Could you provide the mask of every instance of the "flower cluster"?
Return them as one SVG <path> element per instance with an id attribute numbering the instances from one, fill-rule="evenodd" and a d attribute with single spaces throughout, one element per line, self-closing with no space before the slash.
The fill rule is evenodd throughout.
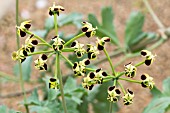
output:
<path id="1" fill-rule="evenodd" d="M 110 38 L 108 37 L 104 37 L 101 39 L 97 38 L 97 46 L 98 50 L 103 50 L 104 48 L 105 42 L 110 42 Z"/>
<path id="2" fill-rule="evenodd" d="M 137 68 L 131 64 L 133 63 L 131 62 L 125 65 L 125 76 L 133 78 L 136 74 Z"/>
<path id="3" fill-rule="evenodd" d="M 96 31 L 94 31 L 98 28 L 94 28 L 91 26 L 93 25 L 87 22 L 82 22 L 83 26 L 82 27 L 82 31 L 86 33 L 84 34 L 89 38 L 95 35 L 96 33 Z"/>
<path id="4" fill-rule="evenodd" d="M 38 59 L 34 61 L 35 63 L 35 67 L 40 70 L 47 70 L 47 66 L 46 62 L 48 57 L 44 54 L 40 55 Z"/>
<path id="5" fill-rule="evenodd" d="M 151 78 L 148 74 L 145 74 L 141 75 L 142 84 L 141 82 L 142 87 L 146 88 L 147 87 L 150 89 L 152 89 L 155 83 L 154 82 L 152 76 Z"/>
<path id="6" fill-rule="evenodd" d="M 117 102 L 119 97 L 121 93 L 119 89 L 114 86 L 110 86 L 108 89 L 108 95 L 107 99 L 111 102 Z"/>
<path id="7" fill-rule="evenodd" d="M 25 37 L 26 35 L 26 34 L 25 30 L 29 30 L 29 29 L 31 26 L 31 21 L 29 20 L 30 21 L 25 21 L 21 23 L 19 27 L 17 25 L 18 31 L 17 29 L 18 34 L 22 37 Z"/>
<path id="8" fill-rule="evenodd" d="M 121 98 L 125 99 L 123 101 L 124 105 L 129 105 L 133 103 L 134 93 L 128 89 L 127 88 L 127 93 Z"/>
<path id="9" fill-rule="evenodd" d="M 49 81 L 49 89 L 58 89 L 59 88 L 59 84 L 57 80 L 58 79 L 52 78 L 50 78 Z"/>
<path id="10" fill-rule="evenodd" d="M 74 41 L 71 45 L 72 48 L 74 48 L 74 51 L 78 58 L 81 58 L 84 54 L 86 51 L 83 47 L 84 47 L 84 44 L 79 43 L 78 41 Z"/>
<path id="11" fill-rule="evenodd" d="M 60 38 L 58 37 L 60 36 L 55 36 L 52 38 L 52 42 L 53 40 L 54 42 L 52 45 L 52 46 L 55 51 L 59 51 L 63 49 L 64 47 L 64 45 L 65 41 Z"/>
<path id="12" fill-rule="evenodd" d="M 108 76 L 107 75 L 107 74 L 104 70 L 103 72 L 101 68 L 99 69 L 98 69 L 94 72 L 89 72 L 87 76 L 87 77 L 84 78 L 82 84 L 83 87 L 89 90 L 91 90 L 95 84 L 102 84 L 103 82 L 104 77 Z"/>
<path id="13" fill-rule="evenodd" d="M 24 62 L 25 60 L 29 53 L 30 53 L 34 52 L 36 44 L 37 46 L 38 44 L 38 40 L 36 40 L 36 37 L 35 39 L 33 34 L 31 35 L 25 40 L 25 44 L 23 45 L 22 46 L 18 51 L 14 51 L 12 54 L 12 59 L 15 60 L 19 60 L 22 64 L 23 60 Z"/>
<path id="14" fill-rule="evenodd" d="M 73 68 L 74 74 L 76 76 L 84 76 L 86 73 L 86 66 L 90 64 L 90 60 L 86 59 L 83 60 L 79 62 L 75 62 L 72 68 Z"/>
<path id="15" fill-rule="evenodd" d="M 148 66 L 152 64 L 152 63 L 155 59 L 155 56 L 157 55 L 153 55 L 150 51 L 146 50 L 142 50 L 141 53 L 142 56 L 145 57 L 145 64 Z"/>
<path id="16" fill-rule="evenodd" d="M 49 7 L 49 15 L 51 16 L 55 14 L 57 14 L 59 17 L 59 13 L 62 11 L 65 11 L 65 8 L 59 5 L 57 7 L 55 4 L 55 2 L 54 2 L 52 7 Z"/>

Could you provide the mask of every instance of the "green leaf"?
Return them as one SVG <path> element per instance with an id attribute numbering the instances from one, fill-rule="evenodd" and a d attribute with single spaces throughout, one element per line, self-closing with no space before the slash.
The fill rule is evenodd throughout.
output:
<path id="1" fill-rule="evenodd" d="M 31 93 L 31 95 L 27 100 L 27 104 L 32 105 L 40 105 L 39 97 L 38 96 L 37 89 L 33 89 L 35 90 Z"/>
<path id="2" fill-rule="evenodd" d="M 64 86 L 64 91 L 65 93 L 69 93 L 73 91 L 77 88 L 76 81 L 76 80 L 71 77 L 68 77 L 66 82 Z"/>
<path id="3" fill-rule="evenodd" d="M 54 89 L 49 89 L 48 92 L 48 101 L 51 101 L 56 99 L 59 94 L 59 91 L 58 91 Z"/>
<path id="4" fill-rule="evenodd" d="M 151 88 L 151 92 L 154 98 L 159 98 L 162 94 L 160 90 L 155 86 L 154 86 L 152 90 Z"/>
<path id="5" fill-rule="evenodd" d="M 140 12 L 132 12 L 130 15 L 129 19 L 127 21 L 125 33 L 125 42 L 127 47 L 129 47 L 134 43 L 132 43 L 134 39 L 136 44 L 138 42 L 139 42 L 144 35 L 142 30 L 144 22 L 144 15 Z"/>
<path id="6" fill-rule="evenodd" d="M 46 30 L 33 30 L 35 31 L 31 31 L 36 35 L 37 35 L 42 38 L 45 39 L 46 37 L 45 36 L 47 35 L 48 31 Z"/>
<path id="7" fill-rule="evenodd" d="M 0 108 L 0 113 L 6 113 L 7 111 L 7 107 L 5 105 L 1 105 Z"/>
<path id="8" fill-rule="evenodd" d="M 22 64 L 22 70 L 23 80 L 25 81 L 29 81 L 30 80 L 31 72 L 31 66 L 32 60 L 32 56 L 27 57 L 26 59 Z M 19 64 L 18 63 L 14 66 L 13 73 L 14 71 L 14 75 L 19 76 L 20 74 L 19 68 Z"/>
<path id="9" fill-rule="evenodd" d="M 107 36 L 111 38 L 111 42 L 115 44 L 115 45 L 119 45 L 119 41 L 116 34 L 113 22 L 114 16 L 112 9 L 112 7 L 106 7 L 102 8 L 101 17 L 102 15 L 102 24 L 100 25 L 98 21 L 95 16 L 96 15 L 90 14 L 88 15 L 88 19 L 91 24 L 93 25 L 93 27 L 97 26 L 98 28 L 96 34 L 98 37 L 102 37 Z"/>
<path id="10" fill-rule="evenodd" d="M 100 27 L 100 25 L 95 15 L 93 14 L 89 14 L 88 17 L 90 23 L 95 27 L 95 26 Z"/>
<path id="11" fill-rule="evenodd" d="M 162 91 L 163 95 L 168 96 L 170 97 L 170 77 L 169 77 L 163 81 L 163 93 Z"/>
<path id="12" fill-rule="evenodd" d="M 31 112 L 42 113 L 53 113 L 48 107 L 42 106 L 31 106 Z"/>
<path id="13" fill-rule="evenodd" d="M 51 16 L 45 20 L 45 26 L 44 24 L 45 29 L 49 31 L 54 28 L 54 21 L 53 16 Z"/>
<path id="14" fill-rule="evenodd" d="M 170 104 L 170 97 L 163 97 L 154 99 L 153 100 L 144 110 L 143 113 L 165 113 L 166 110 Z"/>
<path id="15" fill-rule="evenodd" d="M 82 20 L 82 16 L 83 18 L 82 14 L 73 12 L 74 13 L 68 14 L 70 15 L 65 15 L 61 16 L 61 17 L 60 19 L 60 15 L 58 19 L 58 24 L 60 27 L 68 24 L 74 24 L 74 23 L 78 26 L 80 25 L 77 25 L 76 21 L 78 21 Z M 81 24 L 81 23 L 80 22 L 80 24 Z"/>

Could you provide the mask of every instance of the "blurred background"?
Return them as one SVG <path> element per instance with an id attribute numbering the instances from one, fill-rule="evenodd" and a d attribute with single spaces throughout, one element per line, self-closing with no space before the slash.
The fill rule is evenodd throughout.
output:
<path id="1" fill-rule="evenodd" d="M 96 15 L 97 19 L 101 24 L 101 11 L 103 7 L 111 6 L 113 10 L 114 14 L 114 25 L 117 36 L 122 46 L 124 42 L 125 30 L 126 23 L 129 16 L 132 11 L 139 11 L 143 12 L 145 16 L 145 20 L 144 24 L 143 31 L 150 32 L 157 32 L 159 28 L 153 20 L 152 16 L 148 12 L 145 6 L 141 0 L 69 0 L 57 0 L 56 3 L 66 8 L 65 9 L 64 14 L 68 15 L 74 12 L 81 14 L 84 21 L 88 20 L 88 15 L 92 14 Z M 17 50 L 15 28 L 16 24 L 15 19 L 15 0 L 7 0 L 3 1 L 1 0 L 0 3 L 0 54 L 0 71 L 2 75 L 8 75 L 9 77 L 16 78 L 14 75 L 14 66 L 16 63 L 11 58 L 11 53 Z M 48 7 L 52 6 L 53 0 L 19 0 L 19 22 L 22 22 L 24 20 L 32 20 L 32 30 L 40 30 L 44 29 L 44 24 L 47 18 L 49 17 L 48 12 Z M 166 40 L 166 42 L 162 44 L 151 52 L 157 55 L 155 62 L 151 66 L 147 67 L 143 65 L 138 68 L 137 75 L 140 75 L 143 73 L 148 73 L 153 77 L 155 82 L 158 89 L 162 90 L 162 81 L 168 77 L 170 73 L 170 53 L 168 52 L 170 48 L 170 40 Z M 152 98 L 152 96 L 149 89 L 145 89 L 136 84 L 125 82 L 122 84 L 133 90 L 135 94 L 134 103 L 129 106 L 124 106 L 120 100 L 117 105 L 121 108 L 116 113 L 141 113 L 146 106 L 148 105 Z M 25 112 L 23 106 L 19 104 L 23 99 L 22 96 L 6 97 L 2 97 L 5 95 L 21 92 L 21 89 L 18 82 L 13 82 L 4 78 L 5 77 L 0 76 L 0 95 L 2 96 L 0 99 L 0 105 L 7 105 L 9 108 Z M 154 11 L 166 28 L 170 26 L 170 12 L 170 0 L 149 0 L 149 2 Z M 74 34 L 80 29 L 74 25 L 66 25 L 59 28 L 59 31 L 63 31 L 65 35 Z M 139 56 L 137 57 L 128 59 L 119 65 L 116 69 L 118 71 L 124 71 L 124 64 L 131 62 L 137 63 L 143 59 Z M 30 80 L 34 81 L 41 76 L 38 71 L 34 68 L 32 68 L 32 72 Z M 37 83 L 29 83 L 25 82 L 25 89 L 29 90 L 40 85 Z M 111 59 L 114 65 L 123 58 L 123 55 L 119 55 L 119 56 Z M 112 71 L 106 67 L 110 64 L 105 62 L 97 66 L 110 71 Z M 113 45 L 109 44 L 106 47 L 110 53 L 117 48 Z M 47 36 L 47 40 L 49 40 L 53 37 L 54 31 L 51 31 Z M 93 39 L 87 41 L 86 38 L 81 38 L 80 41 L 89 42 L 93 41 Z M 38 90 L 40 100 L 43 98 L 41 90 Z M 62 65 L 63 70 L 68 69 L 63 62 Z M 61 72 L 65 75 L 71 72 L 69 69 L 68 71 Z M 21 38 L 21 44 L 24 42 L 25 38 Z M 93 112 L 92 108 L 89 108 L 89 111 Z M 138 80 L 141 76 L 137 76 Z M 34 66 L 33 62 L 31 65 Z M 30 94 L 28 92 L 28 97 Z"/>

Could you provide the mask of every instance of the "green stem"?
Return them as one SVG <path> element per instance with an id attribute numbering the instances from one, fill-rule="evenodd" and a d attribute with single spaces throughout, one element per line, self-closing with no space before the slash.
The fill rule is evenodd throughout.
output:
<path id="1" fill-rule="evenodd" d="M 66 48 L 62 49 L 62 52 L 74 52 L 75 49 L 73 48 Z"/>
<path id="2" fill-rule="evenodd" d="M 141 61 L 143 62 L 139 62 L 139 63 L 134 66 L 137 67 L 145 63 L 145 61 Z"/>
<path id="3" fill-rule="evenodd" d="M 85 35 L 84 31 L 83 33 L 80 34 L 71 39 L 64 44 L 64 46 L 67 46 L 68 45 L 77 39 Z"/>
<path id="4" fill-rule="evenodd" d="M 66 61 L 72 66 L 74 65 L 69 59 L 64 56 L 65 55 L 60 54 L 65 60 Z"/>
<path id="5" fill-rule="evenodd" d="M 30 35 L 34 34 L 35 39 L 36 38 L 47 45 L 48 46 L 52 48 L 52 46 L 44 40 L 44 39 L 33 33 L 31 31 L 25 30 L 26 33 Z"/>
<path id="6" fill-rule="evenodd" d="M 61 70 L 60 67 L 60 53 L 58 52 L 56 56 L 56 68 L 57 72 L 55 72 L 55 77 L 57 80 L 57 75 L 59 79 L 60 89 L 62 100 L 63 107 L 64 111 L 64 113 L 67 113 L 67 109 L 65 100 L 64 95 L 63 85 L 62 80 L 62 76 L 60 70 Z M 56 37 L 58 35 L 57 22 L 57 16 L 58 15 L 54 14 L 54 23 L 55 27 Z"/>
<path id="7" fill-rule="evenodd" d="M 54 50 L 51 50 L 47 51 L 41 51 L 30 53 L 27 55 L 30 56 L 40 54 L 46 53 L 50 53 L 54 52 Z"/>
<path id="8" fill-rule="evenodd" d="M 124 80 L 130 82 L 137 83 L 141 84 L 141 81 L 135 80 L 124 78 L 119 77 L 119 80 Z"/>
<path id="9" fill-rule="evenodd" d="M 125 74 L 125 72 L 122 72 L 118 74 L 116 78 L 118 78 Z"/>
<path id="10" fill-rule="evenodd" d="M 45 46 L 43 45 L 50 46 L 46 43 L 38 43 L 38 46 Z"/>
<path id="11" fill-rule="evenodd" d="M 53 52 L 49 54 L 48 57 L 49 58 L 54 54 L 57 52 Z"/>
<path id="12" fill-rule="evenodd" d="M 121 89 L 125 96 L 126 92 L 122 84 L 118 81 L 118 85 L 119 85 Z"/>
<path id="13" fill-rule="evenodd" d="M 62 76 L 60 70 L 60 59 L 59 58 L 60 54 L 58 52 L 56 56 L 56 60 L 57 66 L 56 65 L 57 69 L 57 76 L 56 74 L 55 77 L 56 79 L 58 74 L 58 76 L 60 85 L 61 96 L 62 98 L 63 109 L 64 107 L 64 112 L 67 113 L 67 109 L 65 100 L 64 96 L 63 85 L 62 80 Z"/>
<path id="14" fill-rule="evenodd" d="M 123 53 L 123 49 L 118 49 L 120 50 L 115 51 L 110 54 L 109 53 L 110 58 L 116 57 L 117 56 Z M 93 65 L 97 65 L 103 63 L 101 62 L 107 61 L 107 57 L 105 55 L 104 57 L 100 59 L 93 63 Z"/>
<path id="15" fill-rule="evenodd" d="M 26 95 L 24 87 L 24 84 L 22 72 L 22 67 L 20 62 L 18 60 L 19 65 L 20 79 L 19 78 L 21 88 L 24 95 L 24 104 L 26 111 L 26 113 L 29 113 L 29 109 L 27 103 Z M 19 5 L 18 7 L 19 3 L 19 0 L 16 0 L 16 23 L 18 27 L 19 23 L 19 19 L 18 16 L 19 18 L 18 14 L 19 10 Z M 16 30 L 16 34 L 17 42 L 17 47 L 19 51 L 20 45 L 20 41 L 19 37 L 17 33 L 17 28 Z"/>
<path id="16" fill-rule="evenodd" d="M 154 44 L 150 47 L 149 46 L 148 50 L 152 50 L 156 48 L 162 44 L 164 41 L 165 43 L 165 39 L 162 38 Z"/>
<path id="17" fill-rule="evenodd" d="M 58 31 L 57 24 L 57 16 L 58 15 L 54 14 L 54 21 L 55 31 L 56 35 L 58 35 Z"/>
<path id="18" fill-rule="evenodd" d="M 112 62 L 108 53 L 104 47 L 104 50 L 103 50 L 110 64 L 112 71 L 112 72 L 115 77 L 115 72 Z"/>
<path id="19" fill-rule="evenodd" d="M 111 106 L 113 106 L 112 103 L 113 102 L 110 102 L 109 111 L 109 113 L 113 113 L 112 112 L 113 107 Z"/>

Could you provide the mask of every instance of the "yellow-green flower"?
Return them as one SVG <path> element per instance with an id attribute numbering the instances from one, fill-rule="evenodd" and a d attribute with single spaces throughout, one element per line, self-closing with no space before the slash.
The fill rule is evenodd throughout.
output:
<path id="1" fill-rule="evenodd" d="M 147 74 L 142 74 L 141 77 L 142 81 L 141 85 L 143 86 L 141 87 L 152 89 L 155 83 L 154 82 L 152 77 L 151 77 Z"/>
<path id="2" fill-rule="evenodd" d="M 133 63 L 131 62 L 125 65 L 125 76 L 133 78 L 136 74 L 137 68 L 131 64 Z"/>
<path id="3" fill-rule="evenodd" d="M 97 40 L 97 46 L 98 50 L 103 50 L 104 48 L 105 42 L 110 42 L 110 38 L 108 37 L 103 37 L 102 39 L 96 38 Z"/>
<path id="4" fill-rule="evenodd" d="M 82 27 L 82 31 L 86 33 L 85 34 L 88 38 L 94 36 L 96 33 L 97 26 L 96 28 L 94 28 L 91 26 L 93 25 L 87 22 L 82 22 L 83 26 Z"/>
<path id="5" fill-rule="evenodd" d="M 93 86 L 94 86 L 93 79 L 92 79 L 88 76 L 84 78 L 83 79 L 82 85 L 85 89 L 92 90 Z"/>
<path id="6" fill-rule="evenodd" d="M 25 21 L 21 23 L 19 27 L 16 27 L 19 29 L 17 31 L 20 36 L 22 37 L 26 36 L 26 34 L 25 30 L 29 30 L 29 29 L 31 26 L 31 21 L 29 20 L 30 21 Z"/>
<path id="7" fill-rule="evenodd" d="M 125 99 L 123 101 L 124 105 L 129 105 L 133 103 L 134 93 L 128 89 L 127 88 L 127 93 L 121 98 Z"/>
<path id="8" fill-rule="evenodd" d="M 26 51 L 24 46 L 22 46 L 18 51 L 14 51 L 12 54 L 12 59 L 15 60 L 13 61 L 18 60 L 22 63 L 24 60 L 25 62 L 26 56 L 28 56 L 28 55 L 27 51 Z"/>
<path id="9" fill-rule="evenodd" d="M 81 58 L 84 54 L 86 51 L 83 47 L 84 47 L 84 44 L 79 43 L 78 41 L 74 41 L 71 45 L 72 48 L 76 48 L 75 49 L 74 51 L 78 58 Z"/>
<path id="10" fill-rule="evenodd" d="M 153 55 L 150 51 L 146 50 L 142 50 L 141 53 L 142 56 L 146 58 L 145 60 L 145 64 L 148 66 L 152 64 L 152 63 L 155 59 L 155 56 L 157 55 Z"/>
<path id="11" fill-rule="evenodd" d="M 89 66 L 90 62 L 88 59 L 85 59 L 79 62 L 75 62 L 73 66 L 74 75 L 77 76 L 84 76 L 86 73 L 86 69 L 85 69 L 88 64 Z"/>
<path id="12" fill-rule="evenodd" d="M 96 59 L 98 54 L 99 54 L 99 52 L 96 46 L 89 44 L 87 45 L 88 49 L 87 47 L 88 58 L 91 59 Z"/>
<path id="13" fill-rule="evenodd" d="M 50 78 L 49 81 L 49 89 L 58 89 L 59 88 L 59 84 L 57 80 L 54 78 Z"/>
<path id="14" fill-rule="evenodd" d="M 34 61 L 35 65 L 35 69 L 36 68 L 40 70 L 47 70 L 47 66 L 46 62 L 48 57 L 44 54 L 43 54 L 41 55 L 40 55 L 38 59 Z"/>
<path id="15" fill-rule="evenodd" d="M 52 44 L 52 46 L 55 51 L 59 51 L 63 49 L 64 47 L 64 45 L 65 41 L 60 38 L 58 37 L 60 36 L 56 36 L 53 38 L 51 39 L 55 42 Z"/>
<path id="16" fill-rule="evenodd" d="M 104 70 L 103 72 L 101 68 L 98 69 L 94 72 L 90 72 L 94 74 L 94 77 L 93 78 L 91 77 L 96 83 L 97 84 L 102 84 L 103 82 L 104 77 L 108 76 L 107 75 L 107 74 Z"/>
<path id="17" fill-rule="evenodd" d="M 115 102 L 114 103 L 118 101 L 118 97 L 119 97 L 121 92 L 120 91 L 119 89 L 114 86 L 112 86 L 108 88 L 108 95 L 107 99 L 111 102 Z"/>
<path id="18" fill-rule="evenodd" d="M 55 3 L 56 2 L 54 2 L 52 7 L 49 7 L 49 15 L 51 16 L 55 14 L 57 14 L 59 17 L 59 15 L 61 11 L 65 11 L 65 8 L 59 5 L 56 6 Z"/>

